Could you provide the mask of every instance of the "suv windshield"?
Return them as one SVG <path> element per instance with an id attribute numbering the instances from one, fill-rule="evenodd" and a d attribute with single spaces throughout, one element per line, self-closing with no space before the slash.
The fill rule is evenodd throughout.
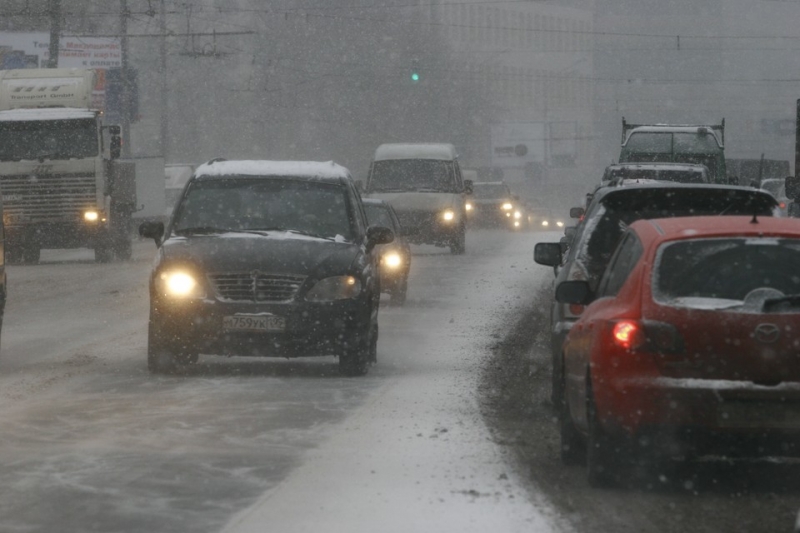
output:
<path id="1" fill-rule="evenodd" d="M 583 233 L 586 237 L 581 239 L 576 258 L 585 268 L 590 278 L 594 284 L 603 273 L 618 240 L 628 225 L 640 219 L 646 219 L 712 215 L 748 215 L 771 216 L 776 203 L 772 197 L 756 191 L 720 188 L 677 188 L 671 189 L 654 187 L 650 188 L 618 190 L 602 198 L 597 210 L 590 214 Z"/>
<path id="2" fill-rule="evenodd" d="M 0 161 L 34 160 L 44 158 L 57 158 L 61 159 L 94 157 L 99 155 L 99 144 L 95 121 L 90 119 L 57 121 L 14 121 L 0 122 Z"/>
<path id="3" fill-rule="evenodd" d="M 353 230 L 346 192 L 341 186 L 324 182 L 276 178 L 252 178 L 237 176 L 218 179 L 201 179 L 191 184 L 176 213 L 173 228 L 176 234 L 204 231 L 210 232 L 283 230 L 331 238 L 339 236 L 352 241 Z"/>
<path id="4" fill-rule="evenodd" d="M 433 190 L 443 192 L 457 192 L 454 174 L 451 162 L 440 160 L 405 159 L 401 160 L 374 161 L 370 180 L 370 192 L 405 191 Z"/>

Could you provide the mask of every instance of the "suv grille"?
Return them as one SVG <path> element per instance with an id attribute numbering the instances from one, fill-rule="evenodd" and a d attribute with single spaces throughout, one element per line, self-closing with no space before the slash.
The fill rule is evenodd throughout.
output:
<path id="1" fill-rule="evenodd" d="M 283 302 L 291 300 L 295 295 L 306 278 L 305 276 L 264 274 L 256 271 L 248 273 L 211 274 L 208 276 L 219 300 L 245 302 Z"/>
<path id="2" fill-rule="evenodd" d="M 82 220 L 82 211 L 95 206 L 96 201 L 96 184 L 94 176 L 82 174 L 49 174 L 35 175 L 26 174 L 3 176 L 0 180 L 0 188 L 5 200 L 4 210 L 12 222 L 22 216 L 33 222 L 64 221 Z"/>

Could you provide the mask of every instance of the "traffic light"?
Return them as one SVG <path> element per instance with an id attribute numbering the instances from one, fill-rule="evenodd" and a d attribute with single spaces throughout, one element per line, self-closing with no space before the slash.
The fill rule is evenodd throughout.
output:
<path id="1" fill-rule="evenodd" d="M 413 83 L 417 83 L 421 81 L 422 78 L 418 60 L 413 60 L 411 65 L 410 74 L 410 78 Z"/>

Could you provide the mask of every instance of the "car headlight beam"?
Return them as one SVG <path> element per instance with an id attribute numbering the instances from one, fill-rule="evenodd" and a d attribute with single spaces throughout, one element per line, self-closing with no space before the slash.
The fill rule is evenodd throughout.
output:
<path id="1" fill-rule="evenodd" d="M 195 276 L 184 270 L 167 270 L 161 272 L 158 278 L 160 292 L 168 296 L 178 298 L 200 298 L 204 296 L 202 288 Z"/>
<path id="2" fill-rule="evenodd" d="M 509 210 L 513 209 L 513 205 L 510 202 L 506 202 L 501 205 L 502 209 L 506 211 L 511 211 Z"/>
<path id="3" fill-rule="evenodd" d="M 395 252 L 391 252 L 383 255 L 383 263 L 387 268 L 394 269 L 399 268 L 402 264 L 402 257 L 399 253 Z"/>
<path id="4" fill-rule="evenodd" d="M 449 209 L 446 209 L 442 214 L 442 219 L 446 222 L 452 222 L 455 218 L 455 214 L 453 210 Z"/>

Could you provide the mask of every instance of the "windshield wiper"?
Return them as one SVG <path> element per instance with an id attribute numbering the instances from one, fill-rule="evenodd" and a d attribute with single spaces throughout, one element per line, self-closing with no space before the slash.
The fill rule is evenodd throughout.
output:
<path id="1" fill-rule="evenodd" d="M 309 231 L 294 229 L 283 227 L 270 227 L 268 228 L 258 228 L 246 230 L 244 231 L 253 232 L 266 232 L 275 231 L 288 232 L 308 236 L 329 240 L 334 241 L 336 238 L 329 236 Z"/>
<path id="2" fill-rule="evenodd" d="M 440 188 L 419 188 L 415 190 L 417 191 L 415 192 L 433 192 L 435 193 L 440 192 L 444 192 L 444 190 Z"/>
<path id="3" fill-rule="evenodd" d="M 800 294 L 795 294 L 777 298 L 765 299 L 762 309 L 766 312 L 785 304 L 791 307 L 800 306 Z"/>

